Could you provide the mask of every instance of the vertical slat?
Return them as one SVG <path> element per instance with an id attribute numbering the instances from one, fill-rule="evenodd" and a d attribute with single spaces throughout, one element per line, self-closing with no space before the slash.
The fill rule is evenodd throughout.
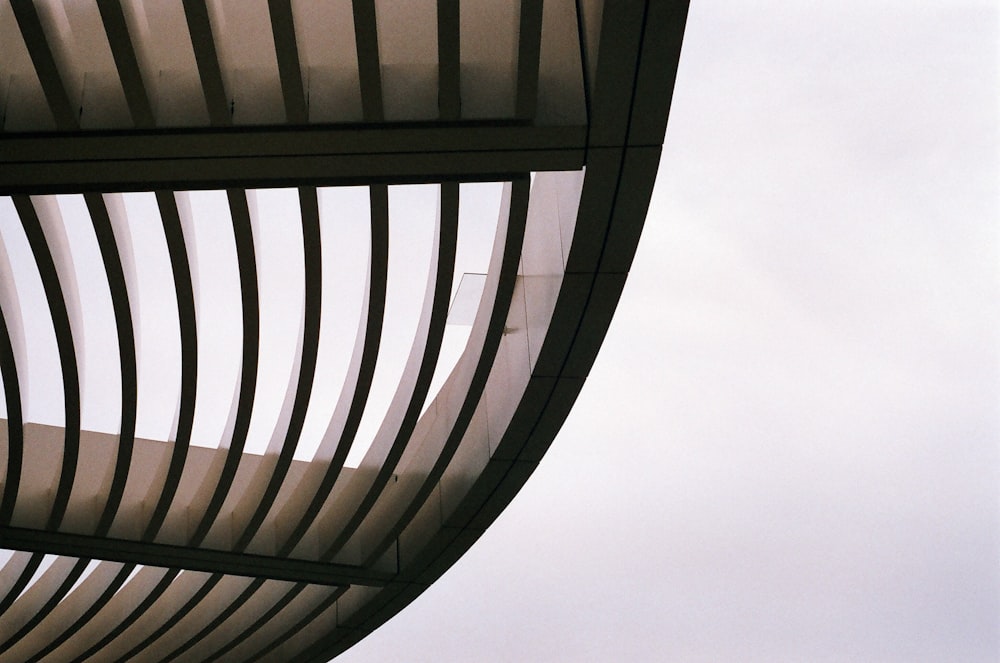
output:
<path id="1" fill-rule="evenodd" d="M 102 194 L 88 193 L 84 197 L 89 211 L 101 254 L 109 286 L 118 340 L 122 400 L 118 447 L 115 469 L 105 505 L 96 530 L 98 537 L 107 534 L 117 513 L 127 480 L 133 451 L 136 420 L 138 380 L 135 335 L 124 271 L 107 207 Z"/>
<path id="2" fill-rule="evenodd" d="M 308 120 L 308 110 L 303 86 L 291 5 L 291 0 L 268 0 L 268 5 L 287 122 L 291 124 L 305 124 Z"/>
<path id="3" fill-rule="evenodd" d="M 63 288 L 37 212 L 29 196 L 13 196 L 13 201 L 27 238 L 41 279 L 55 334 L 63 382 L 65 423 L 63 452 L 60 475 L 46 529 L 57 530 L 61 524 L 67 508 L 74 484 L 79 454 L 80 430 L 80 379 L 72 327 Z M 61 583 L 36 613 L 0 646 L 0 653 L 12 646 L 36 625 L 55 606 L 86 566 L 87 561 L 79 562 L 70 569 L 67 578 L 73 579 L 69 584 Z M 0 604 L 0 614 L 5 613 L 37 569 L 44 555 L 35 553 L 12 589 Z"/>
<path id="4" fill-rule="evenodd" d="M 458 120 L 461 114 L 460 77 L 460 23 L 459 0 L 438 0 L 437 9 L 439 80 L 439 104 L 440 120 Z"/>
<path id="5" fill-rule="evenodd" d="M 27 375 L 19 375 L 19 370 L 26 371 L 26 363 L 23 344 L 24 336 L 19 299 L 14 285 L 13 274 L 2 237 L 0 237 L 0 374 L 2 378 L 7 411 L 7 461 L 2 499 L 0 503 L 0 525 L 9 526 L 17 499 L 22 470 L 24 437 L 23 432 L 23 414 L 26 409 L 24 400 L 27 395 L 26 382 Z"/>
<path id="6" fill-rule="evenodd" d="M 49 46 L 33 0 L 11 0 L 11 6 L 35 70 L 58 129 L 63 130 L 72 130 L 79 129 L 79 111 L 74 109 L 61 78 L 51 50 Z"/>
<path id="7" fill-rule="evenodd" d="M 428 499 L 439 482 L 464 435 L 479 404 L 498 351 L 514 292 L 526 224 L 531 179 L 526 175 L 511 182 L 510 200 L 502 258 L 499 267 L 499 276 L 478 359 L 461 407 L 437 458 L 415 494 L 392 525 L 386 528 L 378 528 L 384 533 L 380 541 L 366 552 L 363 565 L 371 565 L 392 545 Z"/>
<path id="8" fill-rule="evenodd" d="M 78 363 L 66 300 L 53 258 L 33 202 L 28 196 L 18 195 L 13 200 L 24 229 L 41 278 L 56 337 L 57 347 L 63 380 L 65 423 L 63 456 L 60 477 L 46 529 L 55 530 L 59 528 L 67 507 L 75 478 L 79 452 L 80 435 L 81 399 Z"/>
<path id="9" fill-rule="evenodd" d="M 354 440 L 366 407 L 377 362 L 383 329 L 388 269 L 389 228 L 388 209 L 388 188 L 384 185 L 374 185 L 369 188 L 371 216 L 370 223 L 371 248 L 368 279 L 369 288 L 365 303 L 365 323 L 356 341 L 354 355 L 360 355 L 356 375 L 345 380 L 344 390 L 331 421 L 339 421 L 341 408 L 348 408 L 342 431 L 330 438 L 336 446 L 317 491 L 304 513 L 300 514 L 296 525 L 279 549 L 279 555 L 290 555 L 318 514 L 341 472 Z"/>
<path id="10" fill-rule="evenodd" d="M 227 99 L 208 12 L 205 0 L 183 0 L 184 11 L 194 52 L 211 126 L 229 126 L 232 122 L 232 113 Z"/>
<path id="11" fill-rule="evenodd" d="M 141 74 L 133 42 L 130 36 L 124 14 L 119 0 L 98 0 L 98 6 L 108 41 L 133 123 L 138 128 L 150 128 L 156 125 L 148 95 Z"/>
<path id="12" fill-rule="evenodd" d="M 322 272 L 321 243 L 317 191 L 312 187 L 299 188 L 300 207 L 302 220 L 305 280 L 304 320 L 302 338 L 300 366 L 290 418 L 276 464 L 270 474 L 265 490 L 259 499 L 250 519 L 237 539 L 234 548 L 239 551 L 244 550 L 250 543 L 272 507 L 291 464 L 303 426 L 314 379 L 318 351 L 322 292 Z"/>
<path id="13" fill-rule="evenodd" d="M 338 511 L 349 510 L 351 514 L 345 525 L 339 528 L 333 541 L 326 544 L 325 559 L 331 559 L 348 542 L 371 510 L 391 479 L 411 437 L 429 389 L 441 350 L 451 293 L 457 242 L 459 206 L 459 185 L 456 181 L 441 184 L 438 241 L 435 263 L 428 277 L 427 307 L 416 336 L 399 390 L 394 398 L 385 421 L 376 438 L 381 443 L 383 434 L 389 443 L 381 448 L 372 447 L 368 454 L 378 454 L 372 459 L 365 458 L 365 465 L 370 464 L 379 466 L 367 489 L 361 494 L 359 503 L 339 507 Z"/>
<path id="14" fill-rule="evenodd" d="M 353 6 L 356 44 L 358 61 L 363 114 L 365 122 L 375 122 L 382 121 L 384 117 L 380 59 L 378 42 L 376 13 L 374 0 L 353 0 Z"/>
<path id="15" fill-rule="evenodd" d="M 141 537 L 143 541 L 152 541 L 159 531 L 170 507 L 179 484 L 190 443 L 196 401 L 198 356 L 197 325 L 191 270 L 175 194 L 168 191 L 157 191 L 156 196 L 170 260 L 177 302 L 181 344 L 181 398 L 177 421 L 176 436 L 172 446 L 171 458 L 164 484 L 151 517 Z"/>
<path id="16" fill-rule="evenodd" d="M 515 113 L 516 119 L 533 121 L 537 108 L 543 1 L 539 0 L 521 0 L 518 43 L 518 57 Z"/>
<path id="17" fill-rule="evenodd" d="M 189 545 L 196 546 L 200 545 L 211 529 L 228 495 L 241 460 L 250 425 L 257 383 L 260 328 L 260 312 L 258 282 L 252 223 L 245 190 L 228 190 L 227 193 L 234 232 L 240 281 L 242 310 L 242 353 L 240 377 L 240 388 L 232 439 L 228 442 L 228 448 L 224 467 L 214 486 L 204 486 L 214 492 L 199 523 L 189 541 Z"/>

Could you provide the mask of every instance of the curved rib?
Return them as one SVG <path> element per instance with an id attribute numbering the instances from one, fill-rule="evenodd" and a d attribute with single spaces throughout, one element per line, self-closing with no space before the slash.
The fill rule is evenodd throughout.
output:
<path id="1" fill-rule="evenodd" d="M 335 604 L 343 595 L 347 588 L 334 593 L 317 603 L 313 609 L 295 623 L 291 628 L 287 629 L 278 637 L 272 637 L 266 645 L 246 660 L 251 661 L 257 661 L 268 655 L 296 634 L 303 628 L 312 623 Z M 208 660 L 217 660 L 214 655 Z"/>
<path id="2" fill-rule="evenodd" d="M 181 395 L 174 442 L 167 473 L 152 515 L 142 535 L 142 540 L 149 541 L 156 537 L 169 510 L 180 481 L 190 442 L 197 388 L 197 319 L 191 270 L 180 212 L 173 192 L 157 191 L 156 196 L 172 270 L 177 301 L 181 343 Z M 111 631 L 83 654 L 81 660 L 91 657 L 114 640 L 144 614 L 162 595 L 179 572 L 170 569 L 136 608 Z"/>
<path id="3" fill-rule="evenodd" d="M 0 615 L 6 614 L 7 611 L 27 585 L 44 558 L 44 553 L 33 553 L 27 556 L 27 560 L 22 567 L 16 580 L 11 584 L 6 593 L 0 601 Z"/>
<path id="4" fill-rule="evenodd" d="M 2 377 L 7 411 L 7 462 L 3 495 L 0 505 L 0 525 L 9 525 L 17 498 L 22 469 L 24 437 L 23 430 L 25 405 L 24 401 L 27 395 L 27 360 L 25 352 L 23 328 L 20 305 L 3 238 L 0 235 L 0 377 Z"/>
<path id="5" fill-rule="evenodd" d="M 432 259 L 433 269 L 429 272 L 422 318 L 400 384 L 373 444 L 362 462 L 362 467 L 371 467 L 375 473 L 366 489 L 362 483 L 368 477 L 359 472 L 354 481 L 361 491 L 351 494 L 358 497 L 357 504 L 345 503 L 346 499 L 339 500 L 334 506 L 339 512 L 352 514 L 346 524 L 334 529 L 338 536 L 327 547 L 329 560 L 348 541 L 363 521 L 391 478 L 413 432 L 435 371 L 444 333 L 453 279 L 458 228 L 459 186 L 457 182 L 441 184 L 438 240 Z"/>
<path id="6" fill-rule="evenodd" d="M 430 493 L 454 452 L 478 402 L 493 363 L 510 306 L 518 267 L 526 218 L 529 181 L 524 178 L 512 183 L 507 190 L 508 199 L 506 219 L 500 219 L 506 226 L 502 251 L 494 250 L 494 270 L 497 275 L 494 289 L 495 297 L 484 296 L 473 333 L 481 338 L 478 343 L 473 342 L 474 351 L 467 350 L 464 356 L 470 358 L 455 368 L 449 382 L 461 377 L 463 373 L 472 373 L 465 377 L 470 383 L 464 403 L 453 423 L 451 432 L 431 473 L 419 487 L 415 496 L 396 520 L 389 533 L 402 529 Z M 330 609 L 339 597 L 329 597 L 318 602 L 307 615 L 281 630 L 269 645 L 255 655 L 254 660 L 266 655 L 304 629 L 326 610 Z M 366 560 L 366 565 L 382 554 L 392 540 L 386 535 Z M 317 655 L 314 650 L 322 651 L 331 645 L 327 640 L 308 646 L 301 656 Z M 340 550 L 330 546 L 320 558 L 328 560 Z M 441 394 L 449 391 L 446 385 Z"/>
<path id="7" fill-rule="evenodd" d="M 371 216 L 371 245 L 369 262 L 368 287 L 364 301 L 365 318 L 359 329 L 351 364 L 338 403 L 316 457 L 331 457 L 319 486 L 304 513 L 291 516 L 292 505 L 287 505 L 282 515 L 283 520 L 288 514 L 297 524 L 279 550 L 279 556 L 289 555 L 305 534 L 321 510 L 341 473 L 366 407 L 379 352 L 385 308 L 388 262 L 388 191 L 385 185 L 370 186 Z M 333 430 L 339 426 L 339 433 Z"/>
<path id="8" fill-rule="evenodd" d="M 76 634 L 88 623 L 107 605 L 135 568 L 134 563 L 122 567 L 96 600 L 92 603 L 90 607 L 42 649 L 27 659 L 27 663 L 33 663 L 44 660 L 50 653 L 54 651 L 68 639 Z"/>
<path id="9" fill-rule="evenodd" d="M 234 550 L 243 550 L 249 544 L 269 513 L 290 467 L 303 425 L 314 378 L 319 339 L 320 306 L 322 291 L 322 267 L 317 194 L 315 188 L 301 188 L 299 192 L 303 232 L 305 283 L 304 319 L 300 349 L 299 372 L 291 410 L 282 445 L 275 466 L 268 473 L 268 466 L 263 464 L 255 473 L 250 485 L 268 482 L 260 497 L 248 492 L 240 502 L 256 501 L 256 507 L 234 546 Z M 224 576 L 214 573 L 176 614 L 130 652 L 130 656 L 147 647 L 171 629 L 182 617 L 196 608 Z M 264 584 L 262 579 L 254 582 L 239 596 L 231 599 L 225 611 L 174 651 L 177 655 L 193 646 L 223 622 Z"/>
<path id="10" fill-rule="evenodd" d="M 153 606 L 180 573 L 178 569 L 169 569 L 137 606 L 110 631 L 80 655 L 77 659 L 82 662 L 100 653 L 130 627 Z"/>
<path id="11" fill-rule="evenodd" d="M 100 194 L 85 194 L 84 197 L 89 210 L 103 261 L 110 291 L 118 339 L 119 350 L 122 404 L 117 456 L 114 474 L 106 502 L 96 530 L 98 536 L 106 535 L 117 513 L 128 476 L 134 443 L 137 405 L 137 368 L 135 328 L 130 301 L 136 298 L 136 292 L 130 298 L 118 243 L 128 239 L 123 236 L 116 237 L 109 211 L 104 199 Z"/>
<path id="12" fill-rule="evenodd" d="M 73 299 L 68 302 L 60 284 L 57 266 L 47 244 L 42 225 L 31 199 L 23 195 L 16 195 L 13 199 L 38 267 L 56 334 L 57 345 L 64 386 L 65 432 L 61 474 L 46 529 L 58 529 L 67 508 L 74 483 L 79 451 L 81 414 L 80 403 L 80 377 L 67 304 L 76 304 L 75 279 L 68 284 Z M 79 129 L 78 117 L 73 111 L 34 4 L 30 2 L 11 2 L 15 17 L 57 128 L 63 130 Z M 43 554 L 34 554 L 14 586 L 24 588 L 43 559 Z M 0 614 L 5 614 L 20 593 L 19 589 L 9 593 L 0 603 Z M 44 220 L 58 234 L 65 235 L 59 218 Z M 64 250 L 59 262 L 65 269 L 68 256 L 66 241 L 56 248 Z M 23 441 L 23 426 L 19 426 L 19 436 Z M 79 315 L 73 315 L 74 320 L 79 327 Z M 12 500 L 9 505 L 12 516 L 14 504 Z M 21 455 L 16 466 L 19 472 Z"/>
<path id="13" fill-rule="evenodd" d="M 291 464 L 303 425 L 312 389 L 318 351 L 322 286 L 321 244 L 317 195 L 315 187 L 304 187 L 299 189 L 303 234 L 305 285 L 304 314 L 300 366 L 289 423 L 278 456 L 277 462 L 270 474 L 263 494 L 258 499 L 249 494 L 241 502 L 246 504 L 248 499 L 257 501 L 257 505 L 233 547 L 237 551 L 242 551 L 249 545 L 272 507 Z M 255 475 L 252 484 L 264 478 L 260 475 L 268 470 L 263 464 Z"/>
<path id="14" fill-rule="evenodd" d="M 11 338 L 4 315 L 0 315 L 0 371 L 3 383 L 7 412 L 6 442 L 7 452 L 3 497 L 0 503 L 0 523 L 8 526 L 16 502 L 22 467 L 24 435 L 21 401 L 21 391 Z M 0 273 L 0 280 L 5 276 Z"/>
<path id="15" fill-rule="evenodd" d="M 495 289 L 495 296 L 488 298 L 484 295 L 484 300 L 491 303 L 485 323 L 478 357 L 467 388 L 461 390 L 465 395 L 460 409 L 451 424 L 447 438 L 437 455 L 437 459 L 403 512 L 398 516 L 394 524 L 381 534 L 381 540 L 368 552 L 363 562 L 366 566 L 375 562 L 395 540 L 420 509 L 439 481 L 462 439 L 481 398 L 502 337 L 517 277 L 518 264 L 520 259 L 527 215 L 530 180 L 526 177 L 510 183 L 509 203 L 504 244 Z M 457 365 L 449 381 L 462 376 L 463 368 Z M 329 559 L 337 552 L 332 546 L 322 558 Z M 484 312 L 484 304 L 481 303 L 476 323 Z M 470 340 L 477 334 L 475 324 Z"/>
<path id="16" fill-rule="evenodd" d="M 157 191 L 156 196 L 168 249 L 177 299 L 181 344 L 181 394 L 176 433 L 170 462 L 166 478 L 152 515 L 141 537 L 143 541 L 152 541 L 159 531 L 175 495 L 181 476 L 189 447 L 194 415 L 197 386 L 197 358 L 198 352 L 196 312 L 191 271 L 180 215 L 174 193 Z"/>
<path id="17" fill-rule="evenodd" d="M 224 466 L 218 478 L 211 482 L 206 478 L 202 489 L 213 489 L 212 496 L 194 532 L 189 539 L 189 545 L 196 546 L 201 544 L 213 525 L 229 493 L 243 454 L 251 419 L 257 381 L 259 348 L 260 311 L 253 225 L 246 192 L 242 190 L 227 190 L 235 239 L 241 291 L 243 334 L 239 393 L 232 438 L 223 442 L 228 448 Z"/>
<path id="18" fill-rule="evenodd" d="M 137 310 L 134 280 L 130 298 L 122 255 L 131 257 L 130 240 L 121 209 L 110 212 L 105 200 L 100 194 L 85 194 L 84 198 L 88 207 L 102 257 L 111 295 L 118 339 L 122 392 L 121 418 L 115 469 L 104 508 L 96 529 L 97 536 L 106 536 L 117 514 L 128 477 L 134 443 L 137 400 L 137 340 L 134 333 L 133 310 Z M 31 620 L 18 632 L 17 637 L 0 646 L 0 652 L 8 648 L 43 621 L 66 595 L 82 574 L 90 560 L 81 559 L 70 575 L 46 605 L 36 611 Z M 87 622 L 78 618 L 68 629 L 64 629 L 55 641 L 62 642 Z M 95 614 L 104 604 L 99 602 L 89 611 Z M 133 266 L 129 260 L 128 267 L 131 273 Z"/>
<path id="19" fill-rule="evenodd" d="M 340 435 L 331 435 L 329 428 L 324 438 L 324 446 L 336 439 L 337 447 L 311 506 L 318 511 L 339 475 L 363 414 L 377 358 L 384 310 L 388 252 L 388 209 L 387 186 L 371 187 L 372 256 L 370 261 L 369 290 L 366 296 L 366 324 L 360 329 L 351 368 L 341 398 L 331 420 L 330 428 L 345 420 Z M 251 584 L 237 597 L 228 600 L 228 607 L 207 625 L 172 653 L 171 657 L 178 656 L 209 635 L 257 592 L 263 584 L 262 580 Z M 311 234 L 305 225 L 310 222 L 307 216 L 312 215 L 317 240 L 313 240 L 316 248 L 315 263 L 306 254 L 307 313 L 310 309 L 308 289 L 311 274 L 316 274 L 314 281 L 320 282 L 322 270 L 319 240 L 318 206 L 306 205 L 304 199 L 302 209 L 305 246 L 309 246 Z M 297 527 L 283 546 L 279 555 L 286 555 L 285 549 L 293 548 L 308 527 L 308 522 L 305 527 Z M 289 439 L 293 429 L 290 424 L 282 450 L 291 459 L 297 439 Z M 302 377 L 301 371 L 299 378 L 300 389 L 296 394 L 292 422 L 300 405 Z M 260 517 L 259 525 L 267 515 L 263 498 L 255 512 Z M 187 604 L 180 612 L 185 614 L 196 607 L 205 596 Z M 318 354 L 318 340 L 319 306 L 316 306 L 316 351 Z M 308 401 L 307 397 L 301 404 L 303 409 L 298 426 L 299 433 L 304 419 L 304 407 Z M 216 574 L 206 581 L 214 586 L 223 576 Z M 315 302 L 321 301 L 321 290 L 316 290 Z M 283 521 L 286 517 L 287 507 L 278 519 Z M 157 638 L 169 629 L 162 629 L 157 632 Z M 280 466 L 271 474 L 273 482 Z M 346 421 L 342 412 L 349 407 Z M 311 362 L 315 371 L 315 353 Z M 314 189 L 311 201 L 316 202 Z M 266 508 L 273 504 L 273 496 Z"/>
<path id="20" fill-rule="evenodd" d="M 14 646 L 48 616 L 70 590 L 80 577 L 91 560 L 87 559 L 77 559 L 68 570 L 64 570 L 65 575 L 59 579 L 59 583 L 41 605 L 26 606 L 19 612 L 26 612 L 30 615 L 17 631 L 0 644 L 0 656 Z M 8 619 L 18 620 L 17 610 L 20 606 L 16 602 L 12 607 L 11 613 L 4 613 Z M 55 569 L 56 563 L 45 572 L 45 576 L 51 575 Z M 69 562 L 70 558 L 60 558 L 61 561 Z"/>
<path id="21" fill-rule="evenodd" d="M 20 195 L 12 197 L 38 268 L 54 328 L 63 380 L 65 423 L 64 449 L 61 473 L 52 507 L 46 526 L 48 530 L 58 529 L 67 508 L 74 481 L 79 452 L 80 432 L 80 379 L 73 331 L 70 320 L 69 305 L 56 264 L 33 200 L 26 196 Z M 58 219 L 47 216 L 46 225 L 53 229 L 60 223 Z M 75 289 L 75 283 L 70 287 Z"/>

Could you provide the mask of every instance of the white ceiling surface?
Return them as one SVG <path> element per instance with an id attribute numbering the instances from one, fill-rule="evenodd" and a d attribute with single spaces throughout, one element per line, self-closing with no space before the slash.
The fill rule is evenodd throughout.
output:
<path id="1" fill-rule="evenodd" d="M 1000 369 L 998 157 L 998 9 L 993 2 L 726 3 L 693 1 L 659 179 L 632 274 L 610 333 L 576 407 L 534 477 L 472 550 L 411 606 L 338 660 L 350 663 L 387 661 L 996 661 L 1000 656 Z"/>

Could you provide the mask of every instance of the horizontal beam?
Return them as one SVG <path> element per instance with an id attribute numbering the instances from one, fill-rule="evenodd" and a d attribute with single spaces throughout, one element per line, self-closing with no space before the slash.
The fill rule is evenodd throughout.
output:
<path id="1" fill-rule="evenodd" d="M 517 173 L 580 169 L 586 158 L 586 132 L 584 127 L 537 127 L 508 123 L 463 123 L 287 127 L 256 127 L 0 135 L 0 194 L 27 193 L 32 194 L 95 191 L 138 191 L 160 189 L 252 188 L 258 187 L 440 181 L 449 179 L 500 180 Z"/>
<path id="2" fill-rule="evenodd" d="M 178 569 L 335 586 L 360 585 L 378 587 L 383 586 L 395 575 L 358 566 L 217 550 L 49 531 L 44 531 L 5 526 L 0 528 L 0 545 L 6 549 L 51 554 Z"/>

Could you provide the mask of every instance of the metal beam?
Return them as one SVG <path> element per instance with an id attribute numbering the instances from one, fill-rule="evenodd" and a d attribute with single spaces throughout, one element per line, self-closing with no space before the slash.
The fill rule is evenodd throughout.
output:
<path id="1" fill-rule="evenodd" d="M 74 109 L 64 86 L 56 63 L 42 26 L 35 4 L 30 0 L 13 0 L 11 4 L 16 20 L 50 109 L 57 128 L 61 130 L 74 130 L 79 128 L 78 114 Z"/>
<path id="2" fill-rule="evenodd" d="M 292 11 L 290 0 L 269 0 L 268 6 L 280 79 L 284 101 L 286 120 L 289 124 L 305 124 L 308 120 L 308 109 L 303 85 Z"/>
<path id="3" fill-rule="evenodd" d="M 434 123 L 377 128 L 367 125 L 279 128 L 202 129 L 96 132 L 82 134 L 0 135 L 0 194 L 27 193 L 33 194 L 96 191 L 145 191 L 159 189 L 202 189 L 371 183 L 502 180 L 519 173 L 553 170 L 577 170 L 586 163 L 586 129 L 580 126 L 532 127 L 506 122 L 478 123 Z"/>
<path id="4" fill-rule="evenodd" d="M 185 16 L 198 69 L 211 126 L 227 126 L 232 124 L 232 114 L 227 98 L 207 8 L 205 0 L 183 0 Z"/>
<path id="5" fill-rule="evenodd" d="M 376 10 L 374 0 L 353 0 L 355 35 L 363 113 L 366 123 L 384 120 L 384 109 L 381 76 L 381 67 L 378 40 Z"/>
<path id="6" fill-rule="evenodd" d="M 100 559 L 116 562 L 141 564 L 169 568 L 335 586 L 353 585 L 384 586 L 395 574 L 352 565 L 330 563 L 173 545 L 13 527 L 0 527 L 0 539 L 6 549 Z"/>
<path id="7" fill-rule="evenodd" d="M 460 13 L 458 0 L 438 0 L 437 7 L 438 53 L 439 69 L 438 77 L 439 97 L 439 112 L 441 120 L 455 120 L 461 117 L 460 69 Z"/>
<path id="8" fill-rule="evenodd" d="M 537 109 L 543 6 L 542 0 L 522 0 L 520 7 L 516 100 L 515 116 L 519 119 L 530 121 L 534 119 Z"/>
<path id="9" fill-rule="evenodd" d="M 119 0 L 98 0 L 98 5 L 105 31 L 132 119 L 136 127 L 146 128 L 155 126 L 155 119 L 139 66 L 133 42 L 129 33 L 125 17 Z"/>

